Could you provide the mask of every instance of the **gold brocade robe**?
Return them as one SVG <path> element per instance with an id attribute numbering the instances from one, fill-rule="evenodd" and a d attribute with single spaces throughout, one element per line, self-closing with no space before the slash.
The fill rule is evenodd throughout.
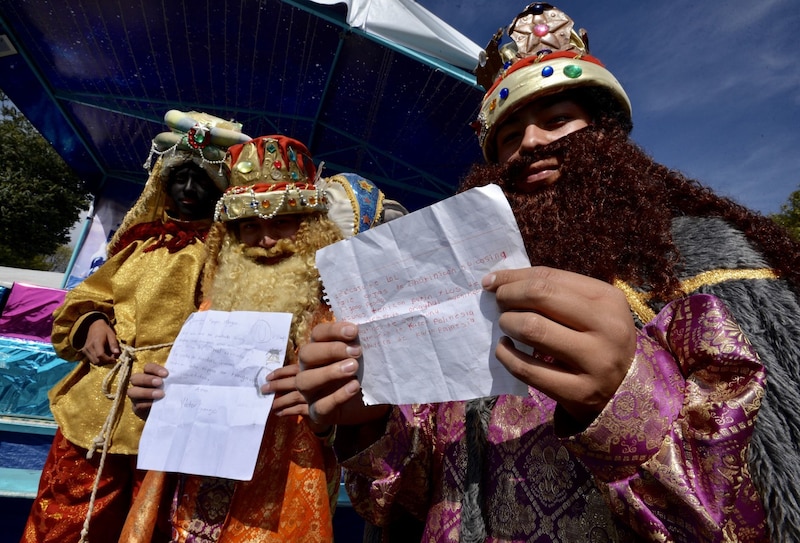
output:
<path id="1" fill-rule="evenodd" d="M 52 340 L 56 352 L 64 359 L 78 361 L 78 366 L 49 392 L 51 410 L 64 436 L 75 445 L 88 449 L 101 429 L 112 406 L 112 401 L 103 394 L 102 383 L 112 370 L 112 365 L 91 365 L 73 345 L 74 336 L 84 321 L 101 313 L 111 324 L 121 345 L 139 348 L 173 342 L 187 317 L 197 309 L 199 280 L 204 260 L 204 245 L 199 240 L 171 253 L 163 246 L 149 252 L 144 251 L 158 242 L 157 237 L 130 243 L 112 257 L 94 273 L 68 293 L 63 304 L 54 313 Z M 121 416 L 112 435 L 109 453 L 136 454 L 144 422 L 133 414 L 131 402 L 124 398 Z M 153 350 L 146 350 L 136 354 L 131 374 L 141 372 L 145 362 L 165 364 L 170 348 L 166 346 Z M 112 392 L 118 387 L 114 382 Z"/>

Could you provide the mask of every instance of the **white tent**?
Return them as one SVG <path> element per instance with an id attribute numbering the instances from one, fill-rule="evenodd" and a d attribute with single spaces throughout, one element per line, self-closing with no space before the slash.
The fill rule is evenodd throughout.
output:
<path id="1" fill-rule="evenodd" d="M 345 3 L 348 7 L 347 23 L 351 26 L 418 52 L 423 53 L 469 71 L 473 70 L 478 62 L 478 55 L 482 48 L 413 0 L 312 0 L 316 3 L 330 5 Z"/>

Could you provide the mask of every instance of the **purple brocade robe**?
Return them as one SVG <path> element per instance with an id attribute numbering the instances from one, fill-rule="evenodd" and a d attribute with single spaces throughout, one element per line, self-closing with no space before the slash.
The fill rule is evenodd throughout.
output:
<path id="1" fill-rule="evenodd" d="M 742 541 L 767 541 L 764 511 L 747 469 L 747 448 L 764 391 L 765 371 L 756 354 L 722 302 L 710 295 L 695 295 L 670 303 L 638 335 L 636 354 L 629 371 L 611 401 L 591 425 L 580 433 L 564 436 L 569 417 L 552 400 L 531 387 L 527 397 L 499 396 L 491 413 L 483 451 L 480 508 L 487 541 L 577 542 L 582 541 Z M 383 435 L 369 447 L 343 462 L 348 492 L 356 510 L 390 537 L 392 520 L 400 507 L 424 523 L 423 542 L 456 542 L 462 540 L 465 485 L 472 447 L 467 446 L 465 423 L 466 402 L 399 406 L 392 410 Z"/>

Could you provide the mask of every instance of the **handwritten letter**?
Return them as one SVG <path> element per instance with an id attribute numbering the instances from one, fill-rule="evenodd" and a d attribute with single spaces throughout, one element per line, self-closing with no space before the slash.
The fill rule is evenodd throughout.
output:
<path id="1" fill-rule="evenodd" d="M 248 481 L 252 476 L 273 397 L 261 395 L 260 388 L 267 374 L 283 365 L 292 315 L 287 313 L 236 312 L 207 311 L 192 314 L 182 328 L 171 350 L 166 365 L 170 373 L 164 384 L 165 398 L 154 403 L 141 436 L 137 468 L 221 477 Z"/>
<path id="2" fill-rule="evenodd" d="M 527 388 L 507 372 L 494 356 L 494 349 L 502 334 L 497 324 L 499 315 L 494 295 L 483 291 L 480 284 L 482 277 L 493 270 L 526 267 L 530 265 L 510 206 L 499 187 L 490 185 L 468 191 L 318 251 L 317 264 L 329 301 L 337 319 L 357 323 L 363 352 L 361 381 L 365 402 L 400 404 L 464 400 L 498 394 L 526 394 Z"/>

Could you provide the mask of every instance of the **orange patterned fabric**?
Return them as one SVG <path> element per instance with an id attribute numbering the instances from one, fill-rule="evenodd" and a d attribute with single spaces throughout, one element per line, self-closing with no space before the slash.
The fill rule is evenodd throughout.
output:
<path id="1" fill-rule="evenodd" d="M 258 543 L 298 541 L 313 543 L 333 542 L 332 518 L 338 490 L 339 470 L 331 445 L 313 434 L 303 417 L 283 417 L 269 416 L 253 478 L 249 481 L 234 481 L 216 478 L 149 472 L 128 517 L 120 542 L 141 543 L 157 541 L 167 525 L 172 524 L 173 541 L 180 543 Z M 174 497 L 171 507 L 165 503 L 167 497 Z"/>
<path id="2" fill-rule="evenodd" d="M 215 541 L 221 543 L 256 543 L 298 541 L 313 543 L 333 541 L 332 518 L 339 478 L 337 465 L 332 449 L 315 436 L 302 417 L 279 417 L 271 416 L 268 421 L 253 479 L 245 482 L 234 482 L 207 477 L 185 476 L 176 495 L 180 497 L 173 519 L 174 540 L 178 542 Z"/>
<path id="3" fill-rule="evenodd" d="M 70 443 L 58 429 L 42 472 L 38 492 L 25 527 L 21 543 L 78 543 L 87 514 L 93 485 L 100 459 L 100 453 L 95 454 L 91 460 L 86 459 L 86 450 Z M 146 472 L 135 470 L 136 456 L 110 454 L 106 458 L 95 501 L 89 531 L 90 541 L 103 542 L 116 540 L 131 504 L 131 497 Z"/>

